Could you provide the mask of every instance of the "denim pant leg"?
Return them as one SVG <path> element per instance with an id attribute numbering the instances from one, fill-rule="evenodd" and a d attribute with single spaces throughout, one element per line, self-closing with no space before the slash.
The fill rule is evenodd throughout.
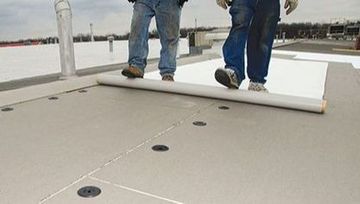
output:
<path id="1" fill-rule="evenodd" d="M 136 67 L 144 71 L 147 64 L 147 59 L 149 50 L 148 45 L 149 31 L 149 27 L 151 20 L 155 13 L 151 6 L 147 4 L 143 1 L 137 1 L 134 5 L 133 15 L 132 19 L 131 28 L 129 39 L 129 57 L 128 61 L 129 65 Z"/>
<path id="2" fill-rule="evenodd" d="M 276 32 L 276 28 L 279 20 L 280 14 L 280 4 L 279 0 L 259 0 L 251 26 L 248 39 L 247 50 L 248 63 L 247 72 L 248 76 L 252 82 L 262 83 L 266 83 L 266 78 L 268 74 L 269 64 L 270 61 L 273 43 Z"/>
<path id="3" fill-rule="evenodd" d="M 226 65 L 225 67 L 233 69 L 235 71 L 240 82 L 245 79 L 244 62 L 244 55 L 245 45 L 247 40 L 249 28 L 250 23 L 254 14 L 255 4 L 256 6 L 256 0 L 233 0 L 232 5 L 230 9 L 230 13 L 232 18 L 232 27 L 230 31 L 229 35 L 223 47 L 223 53 Z"/>
<path id="4" fill-rule="evenodd" d="M 181 9 L 178 3 L 178 0 L 163 0 L 157 5 L 156 10 L 156 16 L 155 14 L 157 28 L 159 35 L 162 48 L 161 47 L 161 52 L 159 66 L 160 73 L 162 76 L 166 74 L 174 75 L 176 68 L 176 62 L 177 50 L 180 34 L 180 27 Z"/>

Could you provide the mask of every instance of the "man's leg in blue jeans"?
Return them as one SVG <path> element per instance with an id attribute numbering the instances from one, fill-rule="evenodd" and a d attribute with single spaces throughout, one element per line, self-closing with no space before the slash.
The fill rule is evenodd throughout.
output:
<path id="1" fill-rule="evenodd" d="M 134 4 L 133 17 L 132 16 L 131 30 L 129 40 L 129 57 L 128 61 L 129 65 L 140 69 L 144 74 L 144 70 L 147 64 L 147 59 L 149 50 L 148 45 L 148 37 L 149 25 L 153 16 L 155 15 L 155 13 L 151 6 L 146 4 L 146 1 L 138 1 Z"/>
<path id="2" fill-rule="evenodd" d="M 223 47 L 223 52 L 226 65 L 225 68 L 229 68 L 234 70 L 237 76 L 239 83 L 245 79 L 244 68 L 244 51 L 246 42 L 248 37 L 249 27 L 254 14 L 256 4 L 257 0 L 233 0 L 230 10 L 230 12 L 232 19 L 232 27 L 229 35 Z"/>
<path id="3" fill-rule="evenodd" d="M 181 9 L 179 5 L 178 0 L 168 0 L 164 1 L 160 1 L 160 4 L 156 7 L 155 11 L 156 13 L 155 17 L 156 19 L 157 29 L 159 33 L 161 45 L 162 46 L 160 60 L 159 64 L 159 68 L 161 76 L 170 75 L 174 75 L 176 68 L 176 60 L 177 50 L 180 34 L 180 25 Z"/>
<path id="4" fill-rule="evenodd" d="M 257 6 L 255 10 L 255 14 L 250 29 L 247 47 L 248 66 L 247 69 L 248 76 L 252 82 L 264 84 L 266 81 L 266 76 L 268 75 L 268 71 L 272 48 L 277 26 L 279 20 L 280 12 L 280 4 L 279 0 L 259 0 Z"/>

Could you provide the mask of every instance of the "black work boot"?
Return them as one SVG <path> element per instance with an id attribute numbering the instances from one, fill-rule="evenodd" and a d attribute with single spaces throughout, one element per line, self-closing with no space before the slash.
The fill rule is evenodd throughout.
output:
<path id="1" fill-rule="evenodd" d="M 238 79 L 234 70 L 226 68 L 218 68 L 215 73 L 215 79 L 221 84 L 231 89 L 239 89 L 240 83 L 238 80 Z"/>

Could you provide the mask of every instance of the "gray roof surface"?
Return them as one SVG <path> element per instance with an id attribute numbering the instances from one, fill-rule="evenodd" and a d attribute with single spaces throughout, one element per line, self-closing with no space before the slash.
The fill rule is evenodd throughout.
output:
<path id="1" fill-rule="evenodd" d="M 86 87 L 87 93 L 72 92 L 56 94 L 59 100 L 50 100 L 46 97 L 12 105 L 13 111 L 0 113 L 0 203 L 77 203 L 251 203 L 302 203 L 327 204 L 360 203 L 360 125 L 360 73 L 349 64 L 330 63 L 325 97 L 328 101 L 328 108 L 326 113 L 322 115 L 297 111 L 217 100 L 105 86 Z M 102 189 L 102 193 L 96 198 L 80 198 L 77 194 L 78 188 L 94 184 Z M 166 152 L 154 152 L 151 147 L 158 144 L 167 145 L 170 149 Z M 202 127 L 194 126 L 193 121 L 203 121 L 208 124 Z M 204 56 L 199 58 L 184 59 L 183 63 L 188 63 L 198 60 L 203 60 Z M 230 110 L 220 110 L 218 106 L 229 106 Z"/>

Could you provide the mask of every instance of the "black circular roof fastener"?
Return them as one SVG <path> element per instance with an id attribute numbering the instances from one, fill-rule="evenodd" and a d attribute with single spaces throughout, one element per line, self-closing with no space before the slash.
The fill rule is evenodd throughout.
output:
<path id="1" fill-rule="evenodd" d="M 169 147 L 164 145 L 156 145 L 152 147 L 152 150 L 158 152 L 164 152 L 169 150 Z"/>
<path id="2" fill-rule="evenodd" d="M 53 96 L 55 97 L 50 97 L 47 99 L 52 100 L 58 100 L 60 98 Z"/>
<path id="3" fill-rule="evenodd" d="M 88 91 L 83 89 L 78 91 L 80 93 L 87 93 Z"/>
<path id="4" fill-rule="evenodd" d="M 87 186 L 85 187 L 84 187 L 78 190 L 78 192 L 77 192 L 80 197 L 88 198 L 92 198 L 96 197 L 101 193 L 101 189 L 97 187 L 93 186 Z"/>
<path id="5" fill-rule="evenodd" d="M 228 110 L 231 109 L 227 106 L 219 106 L 218 108 L 221 110 Z"/>
<path id="6" fill-rule="evenodd" d="M 2 108 L 1 111 L 5 112 L 9 112 L 15 110 L 13 108 L 7 107 L 6 108 Z"/>
<path id="7" fill-rule="evenodd" d="M 194 124 L 192 125 L 203 127 L 201 126 L 205 126 L 208 124 L 206 122 L 200 121 L 196 121 L 192 123 Z"/>

